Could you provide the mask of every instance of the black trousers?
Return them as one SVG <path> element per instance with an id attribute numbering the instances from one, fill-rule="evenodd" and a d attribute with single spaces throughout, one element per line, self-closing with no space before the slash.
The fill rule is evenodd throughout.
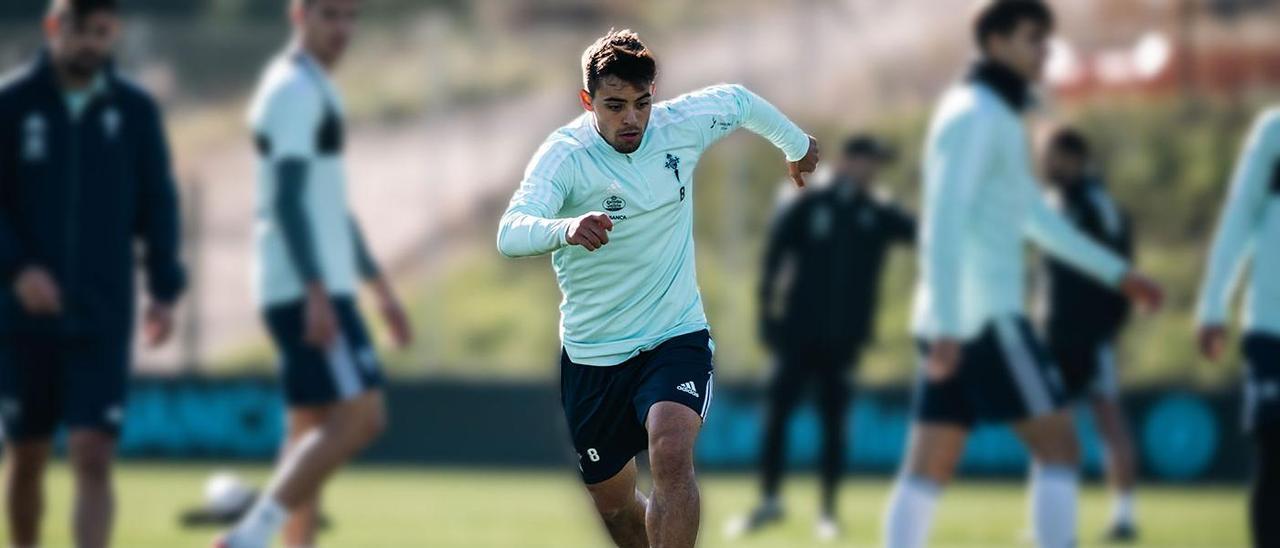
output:
<path id="1" fill-rule="evenodd" d="M 1280 426 L 1273 426 L 1254 431 L 1255 463 L 1255 471 L 1250 496 L 1250 521 L 1253 534 L 1254 546 L 1258 548 L 1280 548 Z"/>
<path id="2" fill-rule="evenodd" d="M 835 512 L 837 491 L 845 458 L 846 442 L 844 434 L 846 413 L 853 391 L 849 375 L 861 350 L 861 344 L 850 347 L 835 347 L 816 345 L 779 353 L 769 388 L 761 464 L 762 470 L 762 489 L 765 497 L 772 498 L 778 494 L 785 464 L 788 421 L 811 385 L 815 392 L 822 433 L 822 447 L 820 470 L 823 510 L 831 515 Z"/>

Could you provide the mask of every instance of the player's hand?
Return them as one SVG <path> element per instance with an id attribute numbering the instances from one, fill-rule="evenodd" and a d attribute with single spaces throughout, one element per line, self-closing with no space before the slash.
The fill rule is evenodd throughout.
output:
<path id="1" fill-rule="evenodd" d="M 1130 272 L 1122 281 L 1120 285 L 1120 291 L 1137 304 L 1142 312 L 1149 314 L 1159 311 L 1163 304 L 1164 298 L 1164 292 L 1162 288 L 1157 282 L 1138 272 Z"/>
<path id="2" fill-rule="evenodd" d="M 36 266 L 29 266 L 20 271 L 14 282 L 14 290 L 23 309 L 29 314 L 35 316 L 55 316 L 61 313 L 62 307 L 60 289 L 52 276 L 46 269 Z"/>
<path id="3" fill-rule="evenodd" d="M 175 317 L 173 305 L 164 303 L 152 302 L 147 308 L 144 315 L 144 338 L 147 345 L 152 348 L 157 348 L 169 340 L 172 334 L 175 321 Z"/>
<path id="4" fill-rule="evenodd" d="M 961 352 L 961 345 L 956 339 L 937 339 L 932 345 L 926 363 L 926 375 L 931 382 L 939 382 L 947 380 L 955 374 L 959 364 Z"/>
<path id="5" fill-rule="evenodd" d="M 1199 328 L 1198 333 L 1198 337 L 1199 349 L 1203 357 L 1210 361 L 1216 362 L 1221 359 L 1226 347 L 1226 330 L 1224 326 L 1220 325 L 1204 325 Z"/>
<path id="6" fill-rule="evenodd" d="M 312 284 L 307 290 L 304 313 L 304 339 L 307 344 L 325 351 L 331 348 L 336 341 L 338 334 L 338 319 L 331 300 L 325 288 L 318 284 Z"/>
<path id="7" fill-rule="evenodd" d="M 574 219 L 568 228 L 566 241 L 571 245 L 579 245 L 592 252 L 609 243 L 609 233 L 614 227 L 612 220 L 605 213 L 593 212 Z"/>
<path id="8" fill-rule="evenodd" d="M 811 173 L 815 171 L 820 160 L 820 148 L 816 139 L 811 136 L 809 138 L 809 149 L 805 156 L 798 161 L 789 163 L 788 168 L 790 177 L 795 183 L 798 188 L 804 188 L 806 185 L 804 174 Z"/>
<path id="9" fill-rule="evenodd" d="M 402 349 L 411 345 L 413 341 L 413 330 L 409 318 L 389 282 L 383 278 L 379 278 L 374 287 L 378 297 L 380 313 L 390 333 L 396 347 Z"/>

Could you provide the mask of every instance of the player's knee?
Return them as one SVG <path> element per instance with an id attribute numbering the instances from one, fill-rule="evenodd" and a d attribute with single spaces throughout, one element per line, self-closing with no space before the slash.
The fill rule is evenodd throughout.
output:
<path id="1" fill-rule="evenodd" d="M 627 497 L 609 496 L 597 496 L 592 499 L 598 513 L 608 526 L 618 522 L 622 521 L 626 515 L 632 503 Z"/>
<path id="2" fill-rule="evenodd" d="M 1061 436 L 1049 442 L 1045 442 L 1033 450 L 1033 455 L 1036 461 L 1042 464 L 1074 467 L 1078 465 L 1081 459 L 1080 455 L 1081 451 L 1079 444 L 1075 436 Z"/>
<path id="3" fill-rule="evenodd" d="M 653 436 L 650 446 L 649 453 L 651 471 L 655 481 L 676 481 L 693 476 L 693 447 L 692 440 L 681 434 L 672 433 L 670 434 Z"/>
<path id="4" fill-rule="evenodd" d="M 387 427 L 387 418 L 385 407 L 380 399 L 369 399 L 360 402 L 351 408 L 349 415 L 344 422 L 347 438 L 352 440 L 355 445 L 362 447 L 371 443 L 383 434 Z"/>
<path id="5" fill-rule="evenodd" d="M 378 407 L 369 411 L 363 419 L 364 444 L 371 443 L 382 436 L 385 432 L 388 426 L 387 415 L 384 408 Z"/>
<path id="6" fill-rule="evenodd" d="M 99 483 L 104 483 L 109 480 L 113 457 L 113 448 L 111 443 L 102 440 L 88 439 L 70 445 L 70 453 L 73 469 L 78 480 Z"/>

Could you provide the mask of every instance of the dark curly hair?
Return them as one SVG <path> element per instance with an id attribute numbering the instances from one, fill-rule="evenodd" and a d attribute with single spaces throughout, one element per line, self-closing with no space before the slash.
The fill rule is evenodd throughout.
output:
<path id="1" fill-rule="evenodd" d="M 628 29 L 612 30 L 595 42 L 585 50 L 582 58 L 584 87 L 594 97 L 600 80 L 607 76 L 615 76 L 638 87 L 646 87 L 655 81 L 657 70 L 655 59 L 636 33 Z"/>

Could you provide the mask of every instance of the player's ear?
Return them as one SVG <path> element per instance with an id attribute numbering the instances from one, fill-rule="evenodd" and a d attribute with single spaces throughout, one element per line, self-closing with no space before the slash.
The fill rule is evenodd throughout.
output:
<path id="1" fill-rule="evenodd" d="M 51 14 L 45 17 L 42 22 L 42 26 L 46 39 L 51 40 L 57 37 L 61 29 L 62 22 L 60 16 Z"/>
<path id="2" fill-rule="evenodd" d="M 305 2 L 293 1 L 289 3 L 287 10 L 290 21 L 297 27 L 301 27 L 305 18 Z"/>
<path id="3" fill-rule="evenodd" d="M 579 97 L 582 107 L 587 111 L 594 111 L 594 107 L 592 103 L 592 98 L 590 92 L 584 89 L 579 91 Z"/>

